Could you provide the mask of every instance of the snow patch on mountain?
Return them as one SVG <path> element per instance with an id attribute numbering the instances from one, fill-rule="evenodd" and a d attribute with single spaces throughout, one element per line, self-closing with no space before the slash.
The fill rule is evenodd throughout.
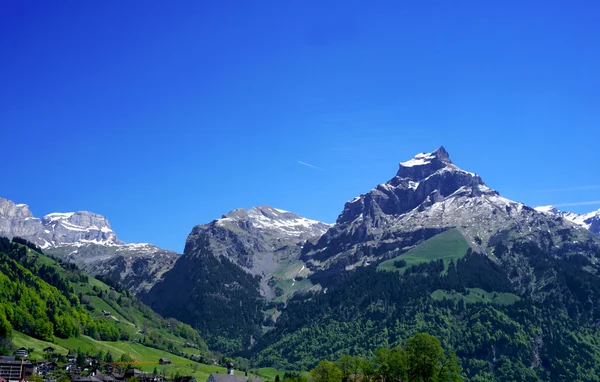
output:
<path id="1" fill-rule="evenodd" d="M 244 222 L 250 224 L 254 229 L 276 232 L 280 235 L 289 237 L 316 236 L 322 235 L 331 225 L 318 221 L 309 219 L 285 210 L 267 206 L 259 206 L 246 210 L 242 208 L 234 210 L 225 215 L 216 221 L 216 224 L 223 225 L 234 222 Z"/>
<path id="2" fill-rule="evenodd" d="M 400 165 L 404 167 L 411 167 L 415 166 L 426 165 L 430 163 L 435 157 L 436 156 L 431 153 L 422 153 L 418 154 L 410 160 L 405 162 L 401 162 Z"/>

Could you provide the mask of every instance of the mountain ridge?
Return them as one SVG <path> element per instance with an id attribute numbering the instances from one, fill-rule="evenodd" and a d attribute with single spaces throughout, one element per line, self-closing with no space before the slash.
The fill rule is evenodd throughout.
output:
<path id="1" fill-rule="evenodd" d="M 81 211 L 61 213 L 57 212 L 48 214 L 41 219 L 33 216 L 27 204 L 17 204 L 5 198 L 0 198 L 0 236 L 13 237 L 17 236 L 36 244 L 49 254 L 75 263 L 91 274 L 105 276 L 121 284 L 136 294 L 151 287 L 166 271 L 172 267 L 179 255 L 173 251 L 165 250 L 148 243 L 126 243 L 119 239 L 105 216 L 87 211 Z"/>
<path id="2" fill-rule="evenodd" d="M 535 207 L 536 210 L 543 213 L 559 216 L 573 223 L 586 229 L 595 234 L 600 236 L 600 209 L 595 211 L 590 212 L 581 214 L 565 211 L 558 210 L 555 206 L 549 205 L 547 206 L 541 206 Z"/>

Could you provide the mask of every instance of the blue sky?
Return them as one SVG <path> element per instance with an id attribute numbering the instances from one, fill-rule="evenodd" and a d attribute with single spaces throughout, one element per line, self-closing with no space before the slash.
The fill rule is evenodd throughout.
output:
<path id="1" fill-rule="evenodd" d="M 600 133 L 600 30 L 596 25 L 600 4 L 592 1 L 429 1 L 425 2 L 341 1 L 4 1 L 0 10 L 0 122 L 4 176 L 0 181 L 0 196 L 29 205 L 36 217 L 55 211 L 89 210 L 106 215 L 121 239 L 131 242 L 150 242 L 180 252 L 193 225 L 208 222 L 234 208 L 268 204 L 332 223 L 347 200 L 394 176 L 399 162 L 444 145 L 458 166 L 477 173 L 504 196 L 532 205 L 595 202 L 563 207 L 579 213 L 600 208 L 600 172 L 598 168 Z"/>

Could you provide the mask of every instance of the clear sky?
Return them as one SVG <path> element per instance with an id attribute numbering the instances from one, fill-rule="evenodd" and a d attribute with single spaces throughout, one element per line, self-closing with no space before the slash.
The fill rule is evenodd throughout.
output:
<path id="1" fill-rule="evenodd" d="M 238 207 L 270 205 L 332 223 L 348 200 L 395 176 L 398 162 L 443 145 L 458 166 L 481 175 L 485 182 L 504 196 L 533 205 L 575 203 L 562 209 L 583 212 L 600 208 L 600 53 L 599 2 L 591 1 L 279 1 L 43 1 L 3 0 L 0 5 L 0 141 L 3 175 L 0 179 L 0 196 L 29 205 L 35 216 L 57 211 L 89 210 L 107 216 L 118 235 L 127 242 L 149 242 L 181 252 L 190 229 Z"/>

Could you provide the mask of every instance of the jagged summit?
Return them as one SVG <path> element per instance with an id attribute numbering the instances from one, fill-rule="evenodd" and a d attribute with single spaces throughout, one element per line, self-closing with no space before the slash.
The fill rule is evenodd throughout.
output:
<path id="1" fill-rule="evenodd" d="M 371 190 L 369 193 L 360 195 L 347 203 L 344 210 L 338 218 L 337 223 L 346 223 L 354 220 L 362 214 L 371 216 L 378 215 L 382 212 L 385 215 L 397 215 L 406 213 L 419 206 L 425 207 L 433 204 L 457 192 L 465 192 L 475 195 L 483 194 L 498 195 L 496 192 L 487 187 L 478 175 L 461 169 L 451 162 L 448 152 L 441 147 L 430 153 L 422 153 L 418 154 L 408 161 L 400 163 L 400 167 L 395 177 Z"/>
<path id="2" fill-rule="evenodd" d="M 423 152 L 416 155 L 411 159 L 404 162 L 400 162 L 399 166 L 402 168 L 420 166 L 424 166 L 433 164 L 440 163 L 445 165 L 452 164 L 448 153 L 444 147 L 440 145 L 440 147 L 431 153 L 427 153 Z"/>
<path id="3" fill-rule="evenodd" d="M 402 163 L 395 177 L 346 203 L 334 226 L 314 244 L 305 245 L 302 258 L 313 271 L 329 271 L 336 267 L 349 269 L 378 259 L 378 253 L 384 253 L 394 247 L 390 243 L 397 242 L 401 249 L 417 237 L 425 237 L 427 230 L 443 230 L 456 227 L 473 247 L 480 250 L 493 245 L 506 232 L 513 232 L 514 236 L 521 235 L 536 236 L 546 234 L 555 222 L 524 204 L 501 197 L 497 192 L 487 187 L 479 175 L 461 169 L 452 162 L 447 151 L 441 147 L 430 153 L 421 153 Z M 522 227 L 536 227 L 535 234 L 530 231 L 525 232 Z"/>
<path id="4" fill-rule="evenodd" d="M 409 160 L 404 162 L 400 162 L 398 171 L 396 176 L 400 178 L 407 178 L 417 181 L 427 177 L 441 169 L 447 168 L 457 170 L 461 170 L 453 164 L 448 153 L 444 147 L 440 147 L 431 153 L 419 153 Z"/>

